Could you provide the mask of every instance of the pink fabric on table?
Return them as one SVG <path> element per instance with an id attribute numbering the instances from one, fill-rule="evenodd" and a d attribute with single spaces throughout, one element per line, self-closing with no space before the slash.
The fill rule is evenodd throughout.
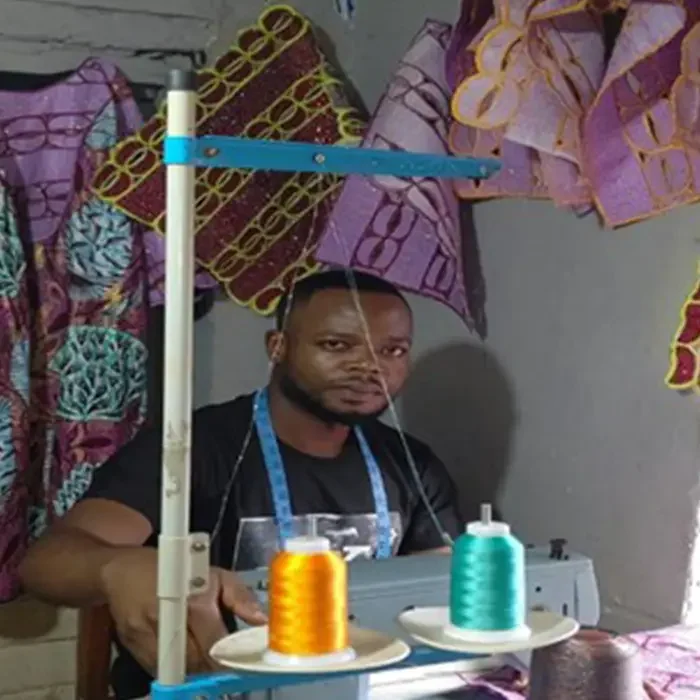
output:
<path id="1" fill-rule="evenodd" d="M 450 700 L 523 700 L 526 696 L 527 675 L 519 669 L 512 666 L 504 666 L 494 670 L 479 674 L 461 674 L 468 685 L 463 694 L 459 694 Z"/>
<path id="2" fill-rule="evenodd" d="M 693 627 L 679 626 L 656 631 L 639 633 L 630 636 L 642 649 L 645 680 L 656 690 L 660 692 L 665 700 L 700 700 L 700 628 Z"/>
<path id="3" fill-rule="evenodd" d="M 670 628 L 633 634 L 628 637 L 639 646 L 642 654 L 645 683 L 664 700 L 700 700 L 700 627 L 675 626 Z M 460 674 L 465 683 L 465 687 L 448 695 L 453 700 L 527 700 L 526 678 L 522 671 L 512 666 L 504 666 L 484 673 Z"/>

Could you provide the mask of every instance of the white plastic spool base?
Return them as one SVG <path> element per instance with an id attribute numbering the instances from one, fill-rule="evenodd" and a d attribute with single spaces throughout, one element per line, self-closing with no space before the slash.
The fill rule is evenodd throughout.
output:
<path id="1" fill-rule="evenodd" d="M 283 544 L 283 550 L 286 552 L 300 554 L 308 554 L 310 555 L 323 553 L 331 550 L 331 544 L 329 539 L 325 537 L 309 535 L 311 536 L 301 536 L 288 539 Z"/>
<path id="2" fill-rule="evenodd" d="M 320 655 L 287 655 L 267 648 L 263 656 L 264 663 L 277 666 L 294 668 L 328 666 L 346 663 L 355 660 L 356 656 L 354 649 L 348 647 L 347 649 Z M 284 552 L 311 555 L 322 554 L 331 550 L 331 544 L 329 538 L 314 536 L 302 536 L 286 540 L 283 545 Z"/>
<path id="3" fill-rule="evenodd" d="M 329 666 L 347 663 L 355 660 L 357 653 L 351 648 L 336 652 L 322 655 L 305 656 L 284 654 L 267 649 L 263 656 L 264 662 L 270 665 L 282 667 L 295 668 Z"/>
<path id="4" fill-rule="evenodd" d="M 528 626 L 524 624 L 511 630 L 479 630 L 463 628 L 458 627 L 452 624 L 448 624 L 443 629 L 443 634 L 448 637 L 456 641 L 481 644 L 495 644 L 525 641 L 531 637 L 531 630 Z"/>

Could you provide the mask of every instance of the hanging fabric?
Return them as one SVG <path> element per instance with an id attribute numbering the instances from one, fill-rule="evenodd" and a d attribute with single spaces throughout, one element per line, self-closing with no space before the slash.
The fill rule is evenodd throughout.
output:
<path id="1" fill-rule="evenodd" d="M 382 277 L 407 290 L 445 303 L 471 325 L 464 275 L 463 245 L 459 206 L 451 181 L 430 178 L 366 177 L 348 176 L 315 255 L 321 262 L 349 267 Z M 364 147 L 447 155 L 450 114 L 449 91 L 444 75 L 445 54 L 450 36 L 450 25 L 429 21 L 411 43 L 376 110 L 363 143 Z"/>
<path id="2" fill-rule="evenodd" d="M 700 392 L 700 264 L 698 270 L 698 283 L 688 296 L 680 312 L 681 322 L 672 342 L 671 349 L 670 367 L 666 378 L 666 383 L 669 388 L 682 391 L 693 389 Z"/>
<path id="3" fill-rule="evenodd" d="M 148 301 L 148 263 L 142 231 L 123 214 L 90 193 L 86 187 L 109 150 L 122 136 L 138 126 L 141 119 L 123 76 L 109 63 L 90 59 L 65 78 L 38 91 L 0 91 L 0 166 L 5 182 L 0 199 L 0 463 L 0 601 L 10 600 L 18 591 L 16 569 L 29 541 L 40 535 L 46 525 L 72 507 L 89 486 L 94 470 L 131 438 L 142 422 L 146 406 L 146 349 L 144 342 Z"/>
<path id="4" fill-rule="evenodd" d="M 581 174 L 582 153 L 579 137 L 579 121 L 593 100 L 604 70 L 604 47 L 601 29 L 594 11 L 585 3 L 538 4 L 528 0 L 498 0 L 490 13 L 483 3 L 476 3 L 480 12 L 465 2 L 447 53 L 447 71 L 453 82 L 452 114 L 455 120 L 450 136 L 451 151 L 460 155 L 478 153 L 502 159 L 503 167 L 494 177 L 479 182 L 459 181 L 456 190 L 464 199 L 481 199 L 500 196 L 540 198 L 551 198 L 559 205 L 576 209 L 590 207 L 591 193 Z"/>
<path id="5" fill-rule="evenodd" d="M 30 402 L 30 352 L 31 318 L 27 280 L 27 261 L 18 223 L 17 212 L 6 182 L 0 184 L 0 528 L 0 602 L 7 600 L 16 592 L 16 581 L 13 571 L 20 557 L 13 556 L 13 549 L 23 553 L 29 529 L 38 530 L 35 523 L 27 522 L 38 515 L 37 510 L 30 510 L 29 485 L 23 487 L 20 480 L 23 473 L 30 476 L 28 467 L 30 460 L 30 420 L 28 410 Z M 35 470 L 33 483 L 41 482 L 41 470 Z"/>
<path id="6" fill-rule="evenodd" d="M 700 199 L 700 154 L 696 147 L 700 138 L 697 82 L 700 77 L 697 58 L 700 47 L 700 26 L 695 26 L 700 8 L 700 0 L 688 0 L 683 4 L 660 2 L 647 3 L 635 0 L 630 5 L 600 88 L 584 122 L 583 139 L 587 162 L 586 175 L 590 182 L 598 210 L 608 226 L 617 226 L 642 220 Z"/>
<path id="7" fill-rule="evenodd" d="M 357 145 L 365 127 L 355 111 L 350 109 L 341 84 L 334 76 L 314 36 L 309 21 L 289 6 L 271 6 L 264 11 L 256 24 L 241 31 L 237 41 L 212 67 L 199 72 L 197 134 L 231 136 L 348 145 Z M 313 253 L 342 179 L 335 175 L 201 168 L 197 171 L 196 235 L 196 261 L 220 283 L 231 299 L 261 314 L 271 313 L 292 281 L 319 269 Z M 97 174 L 92 186 L 102 200 L 161 234 L 165 234 L 165 169 L 162 163 L 162 143 L 165 130 L 164 109 L 135 134 L 121 142 Z"/>
<path id="8" fill-rule="evenodd" d="M 608 226 L 618 226 L 655 216 L 674 207 L 700 199 L 700 168 L 697 54 L 700 50 L 700 0 L 681 2 L 630 0 L 539 2 L 532 0 L 498 0 L 490 13 L 482 4 L 465 0 L 447 54 L 447 72 L 453 84 L 452 112 L 455 122 L 449 139 L 453 153 L 468 156 L 498 156 L 504 165 L 500 173 L 484 182 L 458 182 L 458 195 L 469 200 L 500 197 L 547 198 L 580 214 L 596 208 Z M 605 31 L 605 19 L 625 13 L 609 59 Z"/>

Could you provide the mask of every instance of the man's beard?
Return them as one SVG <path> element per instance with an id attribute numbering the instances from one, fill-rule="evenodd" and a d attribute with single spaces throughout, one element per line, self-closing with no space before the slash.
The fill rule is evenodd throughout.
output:
<path id="1" fill-rule="evenodd" d="M 330 425 L 339 424 L 353 427 L 376 419 L 384 412 L 385 407 L 372 413 L 344 412 L 334 411 L 324 406 L 321 400 L 315 397 L 304 389 L 285 372 L 281 372 L 278 381 L 279 388 L 284 396 L 295 405 L 324 423 Z"/>

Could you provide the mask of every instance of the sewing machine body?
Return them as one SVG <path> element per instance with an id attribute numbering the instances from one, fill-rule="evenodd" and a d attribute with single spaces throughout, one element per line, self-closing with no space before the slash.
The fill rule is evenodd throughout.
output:
<path id="1" fill-rule="evenodd" d="M 350 563 L 350 612 L 353 624 L 370 628 L 405 638 L 396 621 L 398 614 L 410 607 L 445 606 L 449 599 L 450 571 L 450 556 L 422 555 L 375 561 L 360 560 Z M 553 546 L 549 548 L 527 548 L 527 601 L 530 609 L 544 609 L 575 617 L 582 625 L 593 626 L 598 623 L 600 612 L 598 591 L 592 560 Z M 304 685 L 293 685 L 299 679 L 273 675 L 264 677 L 240 676 L 214 695 L 211 684 L 198 686 L 196 680 L 188 684 L 186 693 L 167 692 L 168 700 L 213 699 L 221 693 L 250 692 L 249 700 L 342 700 L 367 700 L 378 695 L 370 690 L 370 676 L 346 676 L 338 678 L 305 680 Z M 415 654 L 400 666 L 403 670 L 431 664 L 464 663 L 467 657 L 418 648 Z M 267 569 L 242 573 L 242 577 L 256 592 L 264 606 L 267 602 Z M 397 674 L 396 669 L 373 674 L 372 682 L 386 674 Z M 472 662 L 483 666 L 500 660 L 479 659 Z M 153 700 L 164 699 L 166 694 L 154 688 Z M 527 664 L 529 656 L 523 655 L 519 660 Z"/>

